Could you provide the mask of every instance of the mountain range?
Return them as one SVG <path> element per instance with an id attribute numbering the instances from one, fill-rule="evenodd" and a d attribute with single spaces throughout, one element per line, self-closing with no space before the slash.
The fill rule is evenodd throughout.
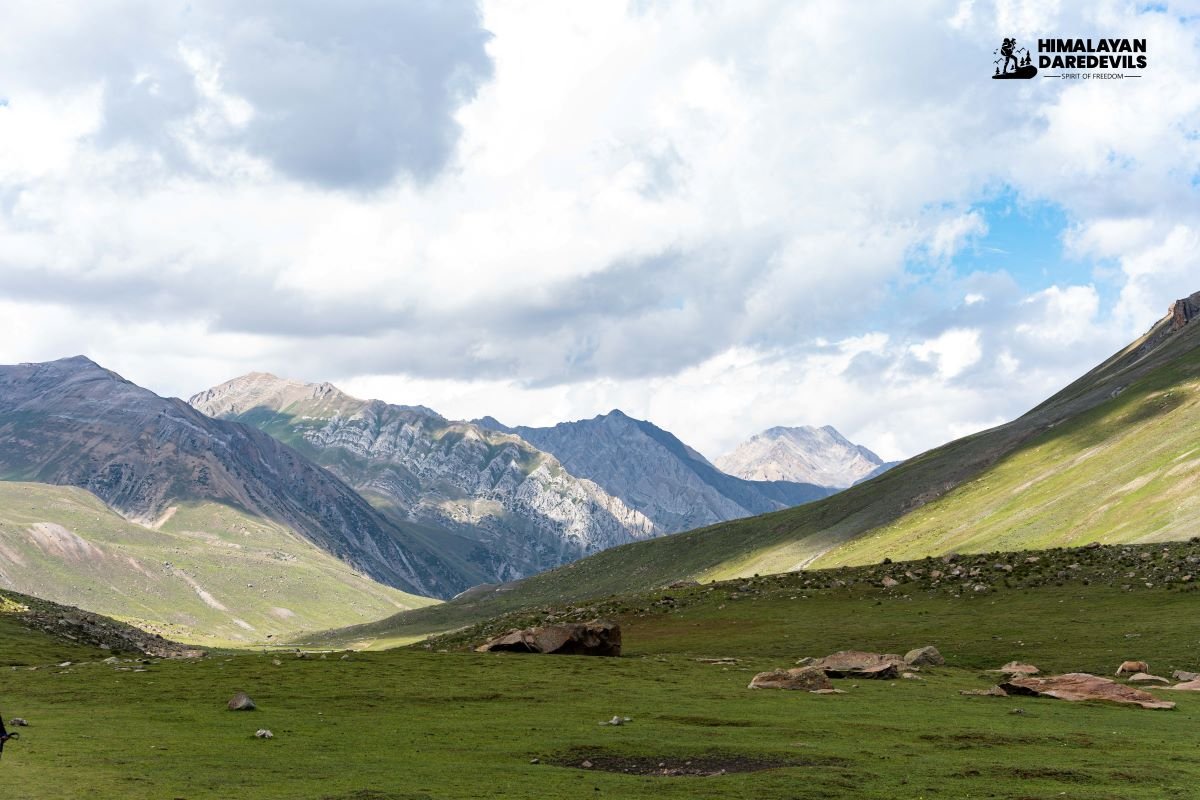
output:
<path id="1" fill-rule="evenodd" d="M 671 434 L 617 412 L 595 420 L 523 432 L 543 443 L 542 449 L 500 426 L 448 420 L 428 408 L 354 399 L 327 383 L 307 384 L 255 372 L 200 393 L 189 403 L 155 395 L 82 356 L 44 363 L 0 367 L 0 585 L 62 602 L 76 603 L 174 635 L 223 642 L 255 641 L 415 608 L 480 584 L 509 582 L 617 546 L 660 536 L 698 524 L 773 510 L 822 496 L 832 490 L 806 484 L 746 481 L 722 473 Z"/>

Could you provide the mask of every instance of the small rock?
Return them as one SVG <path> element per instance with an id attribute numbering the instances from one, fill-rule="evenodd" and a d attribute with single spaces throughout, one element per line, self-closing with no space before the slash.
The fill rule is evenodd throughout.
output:
<path id="1" fill-rule="evenodd" d="M 29 726 L 28 721 L 23 718 L 17 717 L 9 720 L 9 725 L 13 727 L 25 727 Z"/>
<path id="2" fill-rule="evenodd" d="M 1014 708 L 1009 713 L 1013 715 L 1024 715 L 1025 713 L 1024 709 L 1018 708 Z"/>
<path id="3" fill-rule="evenodd" d="M 1172 673 L 1172 679 L 1184 682 L 1195 680 L 1200 677 L 1200 673 L 1181 670 L 1177 670 Z"/>
<path id="4" fill-rule="evenodd" d="M 615 716 L 606 722 L 601 722 L 598 724 L 603 725 L 620 726 L 624 722 L 622 718 L 618 716 Z"/>
<path id="5" fill-rule="evenodd" d="M 532 764 L 540 764 L 540 759 L 535 757 L 535 758 L 530 759 L 529 763 Z"/>
<path id="6" fill-rule="evenodd" d="M 256 709 L 256 705 L 252 699 L 244 692 L 237 692 L 228 702 L 227 706 L 230 711 L 248 711 Z"/>
<path id="7" fill-rule="evenodd" d="M 886 576 L 881 580 L 881 585 L 885 588 L 893 588 L 899 585 L 899 581 L 896 580 L 890 576 Z"/>
<path id="8" fill-rule="evenodd" d="M 274 735 L 272 731 L 268 729 L 260 729 L 255 732 L 255 737 L 261 739 L 272 739 Z"/>
<path id="9" fill-rule="evenodd" d="M 993 686 L 987 689 L 976 689 L 960 690 L 959 694 L 965 696 L 986 696 L 1007 697 L 1008 695 L 1000 686 Z"/>
<path id="10" fill-rule="evenodd" d="M 912 672 L 904 672 L 900 675 L 902 679 L 913 680 L 923 680 L 922 677 Z"/>
<path id="11" fill-rule="evenodd" d="M 594 765 L 590 761 L 590 760 L 585 760 L 579 765 L 583 768 L 590 768 Z"/>
<path id="12" fill-rule="evenodd" d="M 72 662 L 68 661 L 64 661 L 64 662 L 58 664 L 57 666 L 63 668 L 69 667 L 72 666 Z"/>
<path id="13" fill-rule="evenodd" d="M 924 647 L 911 650 L 904 656 L 904 661 L 911 666 L 940 666 L 945 664 L 945 660 L 935 646 L 926 646 Z"/>

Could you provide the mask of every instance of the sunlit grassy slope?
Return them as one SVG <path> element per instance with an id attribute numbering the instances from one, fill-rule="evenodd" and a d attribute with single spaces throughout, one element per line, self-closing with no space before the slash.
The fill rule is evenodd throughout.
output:
<path id="1" fill-rule="evenodd" d="M 251 644 L 287 636 L 301 630 L 363 622 L 434 602 L 383 586 L 351 570 L 346 565 L 278 525 L 212 502 L 175 507 L 156 528 L 129 522 L 83 489 L 28 483 L 0 482 L 0 586 L 122 619 L 174 639 L 211 644 Z"/>
<path id="2" fill-rule="evenodd" d="M 1200 323 L 1172 332 L 1166 319 L 1144 337 L 1012 423 L 955 441 L 916 457 L 873 480 L 817 502 L 792 509 L 617 548 L 518 583 L 472 594 L 446 605 L 405 614 L 345 634 L 366 641 L 423 634 L 447 629 L 516 608 L 640 590 L 688 578 L 707 580 L 931 554 L 1031 548 L 1092 541 L 1129 542 L 1189 537 L 1200 532 L 1194 521 L 1200 502 L 1196 490 L 1200 451 Z"/>

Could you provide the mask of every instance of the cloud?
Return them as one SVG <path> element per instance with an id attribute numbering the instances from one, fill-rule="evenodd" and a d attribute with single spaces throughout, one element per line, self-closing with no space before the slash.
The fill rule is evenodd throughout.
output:
<path id="1" fill-rule="evenodd" d="M 1161 316 L 1171 298 L 1194 291 L 1200 103 L 1195 21 L 1114 4 L 945 2 L 871 9 L 843 3 L 535 2 L 178 4 L 128 1 L 115 6 L 10 4 L 0 9 L 0 213 L 0 300 L 9 311 L 0 356 L 19 361 L 83 351 L 163 392 L 185 394 L 252 368 L 349 383 L 400 402 L 424 403 L 449 413 L 537 424 L 617 407 L 670 425 L 711 455 L 760 426 L 832 422 L 894 456 L 1023 411 Z M 1043 31 L 1149 37 L 1152 50 L 1146 78 L 1119 82 L 990 81 L 992 51 L 1002 35 L 1030 38 Z M 985 201 L 998 193 L 1063 210 L 1063 250 L 1044 261 L 1072 260 L 1074 277 L 1002 273 L 980 257 L 960 266 L 999 226 Z"/>
<path id="2" fill-rule="evenodd" d="M 438 2 L 363 0 L 335 5 L 307 0 L 251 3 L 220 2 L 185 6 L 175 3 L 127 2 L 115 8 L 73 3 L 58 14 L 27 5 L 8 8 L 6 37 L 15 49 L 6 60 L 9 71 L 27 76 L 27 89 L 61 95 L 99 89 L 99 120 L 90 143 L 105 150 L 125 145 L 171 173 L 220 174 L 220 159 L 243 155 L 263 161 L 282 176 L 326 188 L 375 189 L 403 176 L 426 183 L 447 167 L 461 132 L 455 114 L 493 74 L 479 11 L 472 0 Z"/>

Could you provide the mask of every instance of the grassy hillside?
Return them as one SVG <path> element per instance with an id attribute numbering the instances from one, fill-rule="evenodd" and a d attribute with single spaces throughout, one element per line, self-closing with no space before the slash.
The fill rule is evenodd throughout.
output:
<path id="1" fill-rule="evenodd" d="M 154 527 L 130 523 L 83 489 L 27 483 L 0 482 L 0 586 L 112 616 L 174 639 L 211 644 L 251 644 L 291 635 L 298 631 L 361 622 L 435 602 L 385 587 L 355 572 L 340 561 L 278 525 L 215 503 L 176 506 Z"/>
<path id="2" fill-rule="evenodd" d="M 687 578 L 710 580 L 892 558 L 1096 542 L 1130 542 L 1185 538 L 1200 532 L 1193 524 L 1200 498 L 1196 491 L 1200 449 L 1200 324 L 1172 332 L 1166 319 L 1145 336 L 1019 419 L 927 452 L 871 480 L 824 500 L 792 509 L 617 548 L 518 583 L 474 593 L 446 605 L 403 615 L 366 629 L 365 637 L 408 637 L 451 628 L 518 608 L 642 590 Z"/>
<path id="3" fill-rule="evenodd" d="M 156 661 L 139 673 L 96 662 L 6 673 L 3 713 L 32 722 L 4 753 L 5 796 L 20 800 L 55 800 L 92 795 L 136 800 L 165 797 L 354 800 L 585 797 L 807 800 L 862 797 L 1135 800 L 1193 796 L 1200 774 L 1193 747 L 1200 695 L 1157 690 L 1179 706 L 1172 712 L 1027 698 L 963 697 L 959 690 L 986 688 L 998 679 L 986 671 L 1016 657 L 1051 671 L 1082 670 L 1109 675 L 1124 658 L 1147 659 L 1157 674 L 1200 669 L 1200 593 L 1184 584 L 1126 587 L 1099 580 L 1132 560 L 1138 579 L 1167 574 L 1200 552 L 1196 545 L 1099 553 L 1062 581 L 1054 579 L 1058 565 L 1085 555 L 1067 550 L 1010 574 L 1014 586 L 964 594 L 949 582 L 932 585 L 929 563 L 893 567 L 903 584 L 890 592 L 872 585 L 875 576 L 851 571 L 798 574 L 683 589 L 665 604 L 660 593 L 622 598 L 623 658 L 550 657 L 402 649 L 379 653 L 226 655 L 188 662 Z M 745 688 L 753 673 L 848 647 L 901 652 L 927 643 L 940 647 L 949 665 L 921 670 L 921 680 L 835 682 L 846 694 L 829 696 Z M 224 701 L 239 689 L 249 692 L 260 708 L 250 713 L 227 712 Z M 620 727 L 597 725 L 615 715 L 632 718 Z M 666 771 L 719 772 L 723 775 L 663 775 Z M 270 741 L 253 738 L 260 727 L 274 731 Z M 719 656 L 737 660 L 723 665 L 698 661 Z"/>

